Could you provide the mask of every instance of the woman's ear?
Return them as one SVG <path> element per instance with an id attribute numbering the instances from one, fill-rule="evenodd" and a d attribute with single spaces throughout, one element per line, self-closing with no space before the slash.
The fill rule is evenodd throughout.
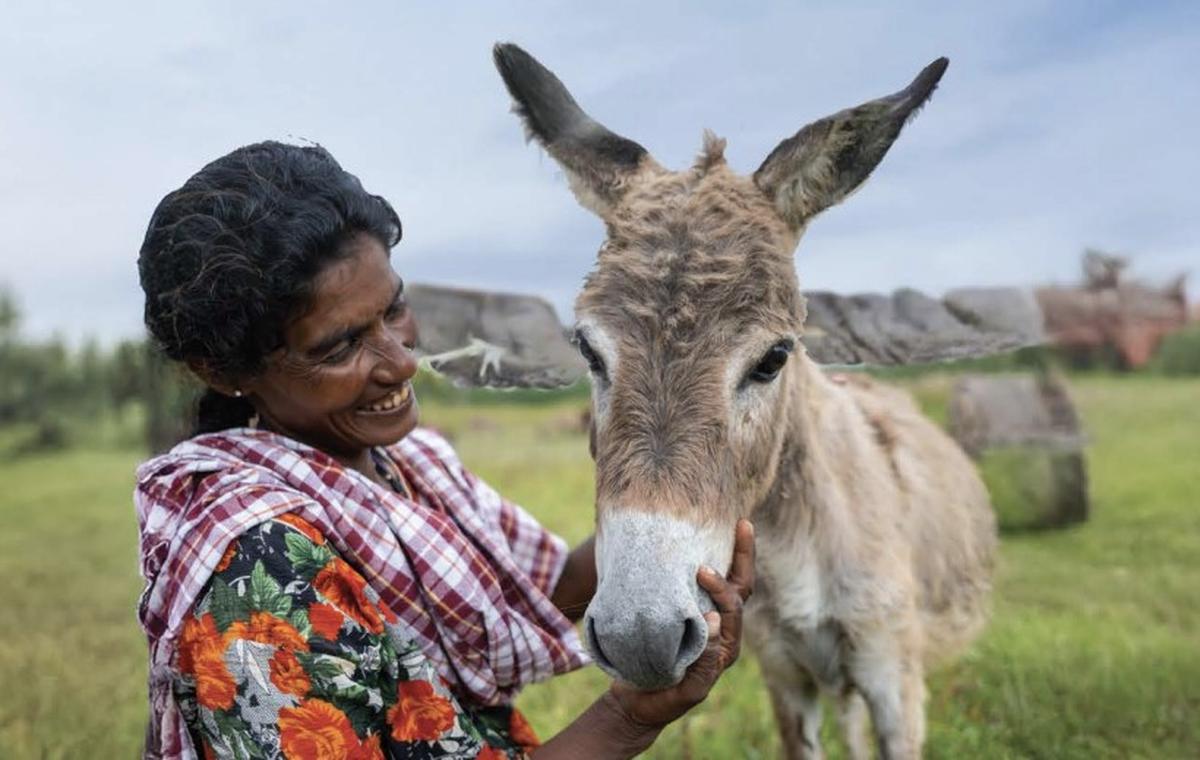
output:
<path id="1" fill-rule="evenodd" d="M 245 390 L 239 384 L 220 373 L 214 371 L 210 364 L 202 360 L 194 359 L 187 359 L 186 364 L 190 371 L 202 382 L 207 386 L 217 392 L 230 397 L 241 397 L 246 395 Z"/>

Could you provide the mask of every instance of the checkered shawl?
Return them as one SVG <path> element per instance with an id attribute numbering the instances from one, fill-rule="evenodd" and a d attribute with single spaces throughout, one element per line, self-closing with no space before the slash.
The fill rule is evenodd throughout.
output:
<path id="1" fill-rule="evenodd" d="M 134 497 L 139 521 L 141 572 L 147 584 L 139 602 L 139 617 L 150 644 L 150 724 L 147 737 L 146 757 L 195 758 L 191 740 L 173 696 L 176 642 L 183 625 L 228 545 L 247 529 L 290 511 L 313 523 L 363 578 L 400 620 L 401 634 L 416 641 L 463 701 L 492 705 L 509 702 L 523 685 L 575 669 L 587 662 L 574 627 L 548 599 L 566 563 L 566 544 L 464 469 L 448 442 L 430 431 L 419 428 L 386 451 L 421 498 L 410 501 L 311 447 L 272 433 L 244 428 L 195 437 L 139 467 Z"/>

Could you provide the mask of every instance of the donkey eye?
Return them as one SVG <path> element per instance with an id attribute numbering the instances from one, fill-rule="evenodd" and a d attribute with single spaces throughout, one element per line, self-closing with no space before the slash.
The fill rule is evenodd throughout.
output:
<path id="1" fill-rule="evenodd" d="M 591 372 L 600 377 L 604 377 L 606 372 L 604 363 L 580 332 L 576 332 L 575 337 L 575 341 L 579 350 L 581 355 L 587 364 Z"/>
<path id="2" fill-rule="evenodd" d="M 787 340 L 782 340 L 771 347 L 761 358 L 747 376 L 747 380 L 758 383 L 768 383 L 775 379 L 787 361 L 794 347 L 793 341 Z"/>

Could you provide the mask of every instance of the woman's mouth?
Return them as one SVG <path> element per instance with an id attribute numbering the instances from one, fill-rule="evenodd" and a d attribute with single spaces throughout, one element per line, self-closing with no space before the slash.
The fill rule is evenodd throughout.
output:
<path id="1" fill-rule="evenodd" d="M 359 412 L 373 414 L 384 414 L 391 413 L 406 407 L 411 399 L 411 386 L 406 382 L 403 386 L 374 403 L 359 408 Z"/>

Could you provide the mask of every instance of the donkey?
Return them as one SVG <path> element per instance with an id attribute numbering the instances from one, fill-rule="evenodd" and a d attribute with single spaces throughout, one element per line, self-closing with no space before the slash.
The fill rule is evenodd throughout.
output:
<path id="1" fill-rule="evenodd" d="M 713 604 L 694 582 L 698 566 L 729 567 L 735 521 L 749 516 L 758 528 L 758 589 L 746 609 L 748 637 L 761 663 L 788 758 L 819 757 L 820 691 L 834 694 L 853 756 L 867 757 L 866 719 L 869 713 L 882 757 L 919 757 L 924 737 L 925 668 L 967 644 L 984 624 L 995 540 L 994 517 L 983 485 L 968 458 L 903 393 L 858 376 L 827 376 L 803 351 L 805 308 L 791 255 L 810 218 L 855 191 L 882 158 L 909 118 L 929 97 L 948 64 L 936 60 L 902 91 L 811 123 L 777 146 L 750 178 L 735 175 L 723 158 L 724 142 L 707 132 L 696 165 L 678 173 L 662 168 L 640 144 L 613 133 L 585 114 L 555 75 L 514 44 L 495 47 L 494 59 L 528 133 L 560 164 L 577 199 L 606 223 L 607 237 L 576 301 L 576 341 L 592 375 L 591 447 L 596 467 L 596 548 L 599 586 L 584 618 L 585 639 L 597 664 L 609 674 L 647 690 L 675 684 L 705 646 L 703 616 Z"/>

